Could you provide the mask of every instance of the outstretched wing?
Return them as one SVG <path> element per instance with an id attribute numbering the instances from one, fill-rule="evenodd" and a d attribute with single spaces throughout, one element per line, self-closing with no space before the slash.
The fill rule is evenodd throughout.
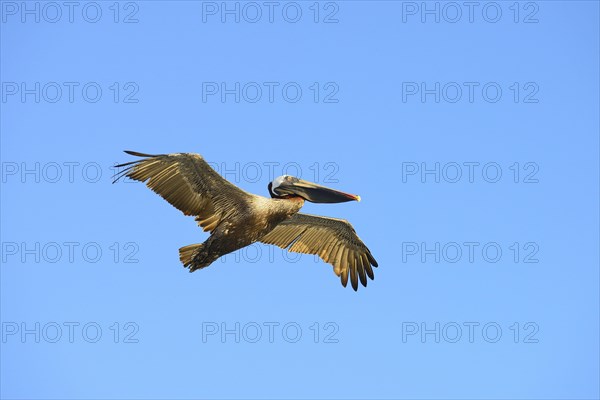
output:
<path id="1" fill-rule="evenodd" d="M 196 221 L 206 231 L 213 231 L 223 219 L 238 208 L 246 206 L 252 195 L 240 189 L 223 178 L 198 154 L 188 153 L 181 153 L 157 155 L 151 155 L 128 151 L 124 151 L 128 154 L 144 158 L 140 160 L 121 164 L 115 167 L 127 167 L 116 174 L 113 183 L 126 176 L 138 181 L 145 182 L 148 187 L 186 215 L 196 216 Z"/>
<path id="2" fill-rule="evenodd" d="M 354 290 L 358 290 L 358 279 L 366 288 L 367 284 L 367 277 L 374 279 L 372 266 L 377 267 L 377 263 L 369 250 L 357 235 L 351 224 L 345 220 L 324 217 L 299 213 L 277 225 L 272 231 L 260 239 L 261 242 L 278 246 L 292 252 L 317 255 L 326 262 L 332 264 L 335 274 L 341 277 L 341 284 L 346 287 L 349 275 Z"/>

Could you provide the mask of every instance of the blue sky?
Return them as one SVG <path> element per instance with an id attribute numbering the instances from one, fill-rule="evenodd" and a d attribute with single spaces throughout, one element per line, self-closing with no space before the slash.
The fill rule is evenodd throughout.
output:
<path id="1" fill-rule="evenodd" d="M 599 398 L 599 191 L 599 7 L 595 1 L 483 2 L 297 2 L 23 2 L 1 1 L 1 98 L 2 224 L 0 397 L 9 399 L 68 398 Z M 357 292 L 341 286 L 330 266 L 307 255 L 284 254 L 279 248 L 255 245 L 219 260 L 206 269 L 189 275 L 179 262 L 177 248 L 207 239 L 193 222 L 138 182 L 111 183 L 112 165 L 130 160 L 123 149 L 152 153 L 198 152 L 229 180 L 252 193 L 267 195 L 267 182 L 284 172 L 362 196 L 361 203 L 306 204 L 304 212 L 348 219 L 379 262 L 374 281 Z"/>

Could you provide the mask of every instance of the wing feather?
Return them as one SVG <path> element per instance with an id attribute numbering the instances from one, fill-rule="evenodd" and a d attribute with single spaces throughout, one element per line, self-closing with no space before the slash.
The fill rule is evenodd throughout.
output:
<path id="1" fill-rule="evenodd" d="M 357 268 L 355 263 L 354 260 L 350 263 L 352 264 L 349 266 L 351 274 L 351 282 L 352 286 L 356 291 L 358 287 L 358 279 Z"/>
<path id="2" fill-rule="evenodd" d="M 238 208 L 246 206 L 252 196 L 221 177 L 199 154 L 183 153 L 152 155 L 129 151 L 124 151 L 131 155 L 142 157 L 142 159 L 118 165 L 115 167 L 127 167 L 115 175 L 114 183 L 125 176 L 144 183 L 185 215 L 190 216 L 196 216 L 196 221 L 206 231 L 212 231 L 228 216 Z"/>
<path id="3" fill-rule="evenodd" d="M 370 279 L 374 279 L 374 273 L 370 263 L 367 256 L 365 254 L 361 254 L 362 263 L 365 268 L 366 273 Z"/>
<path id="4" fill-rule="evenodd" d="M 358 289 L 358 280 L 363 286 L 367 286 L 367 278 L 374 279 L 372 266 L 377 267 L 377 264 L 370 251 L 359 238 L 350 223 L 344 220 L 299 213 L 282 222 L 260 240 L 261 242 L 278 246 L 292 252 L 317 255 L 325 262 L 332 264 L 334 273 L 340 277 L 342 285 L 346 287 L 349 277 L 354 290 Z"/>
<path id="5" fill-rule="evenodd" d="M 367 285 L 367 278 L 361 255 L 355 253 L 353 257 L 355 261 L 357 268 L 357 270 L 361 284 L 366 287 Z"/>

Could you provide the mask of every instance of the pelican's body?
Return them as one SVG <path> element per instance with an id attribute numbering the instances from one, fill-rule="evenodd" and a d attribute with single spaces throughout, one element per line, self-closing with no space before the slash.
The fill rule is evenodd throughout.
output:
<path id="1" fill-rule="evenodd" d="M 280 223 L 296 214 L 305 202 L 300 198 L 294 198 L 289 200 L 269 199 L 261 196 L 251 195 L 245 204 L 237 209 L 230 217 L 215 228 L 205 243 L 201 244 L 190 245 L 182 248 L 180 252 L 180 259 L 185 266 L 190 265 L 190 272 L 209 265 L 218 258 L 222 256 L 257 242 L 276 227 Z"/>
<path id="2" fill-rule="evenodd" d="M 204 243 L 185 246 L 180 249 L 180 259 L 184 266 L 190 268 L 190 272 L 206 267 L 220 257 L 258 241 L 286 248 L 290 251 L 319 255 L 323 260 L 333 265 L 335 274 L 340 276 L 345 287 L 350 276 L 353 288 L 357 290 L 359 280 L 366 287 L 367 275 L 373 280 L 372 266 L 378 266 L 368 248 L 360 240 L 352 227 L 347 221 L 298 213 L 306 200 L 323 203 L 333 203 L 360 200 L 360 196 L 351 195 L 288 176 L 277 177 L 269 186 L 270 198 L 247 193 L 224 179 L 206 163 L 199 154 L 181 153 L 162 155 L 150 155 L 127 151 L 131 155 L 146 157 L 141 160 L 123 164 L 116 167 L 128 167 L 116 176 L 115 181 L 125 175 L 135 180 L 146 182 L 149 187 L 186 215 L 193 215 L 200 226 L 211 234 Z"/>

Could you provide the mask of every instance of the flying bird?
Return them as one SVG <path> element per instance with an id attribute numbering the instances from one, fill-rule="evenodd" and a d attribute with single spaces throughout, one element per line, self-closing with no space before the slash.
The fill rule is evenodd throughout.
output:
<path id="1" fill-rule="evenodd" d="M 360 239 L 350 223 L 345 220 L 298 213 L 306 200 L 315 203 L 337 203 L 360 200 L 359 196 L 338 191 L 288 175 L 278 177 L 268 184 L 269 198 L 245 192 L 222 177 L 199 154 L 183 153 L 152 155 L 129 151 L 124 152 L 143 159 L 116 165 L 117 168 L 126 167 L 115 175 L 113 184 L 124 176 L 142 182 L 187 216 L 194 216 L 199 226 L 211 234 L 204 243 L 187 245 L 179 249 L 179 257 L 184 266 L 192 272 L 206 267 L 222 256 L 257 242 L 275 245 L 292 252 L 317 255 L 324 261 L 332 265 L 334 273 L 341 279 L 342 286 L 346 287 L 349 277 L 353 289 L 357 291 L 359 279 L 363 286 L 367 287 L 367 278 L 374 279 L 373 267 L 379 266 L 370 251 Z"/>

